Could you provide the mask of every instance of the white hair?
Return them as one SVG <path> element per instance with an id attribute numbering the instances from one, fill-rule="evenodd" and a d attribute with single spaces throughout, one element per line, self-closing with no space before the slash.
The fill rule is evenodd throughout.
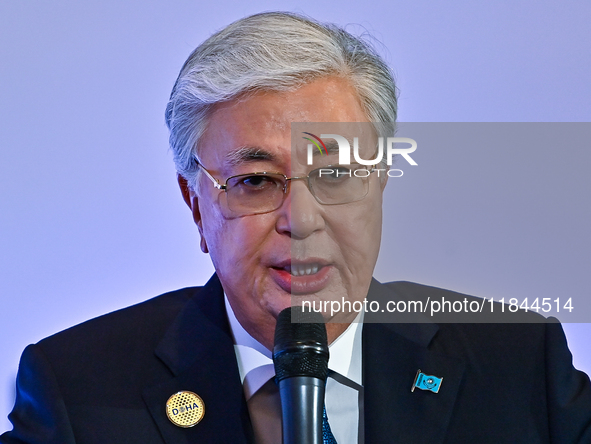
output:
<path id="1" fill-rule="evenodd" d="M 233 99 L 239 96 L 260 91 L 290 91 L 321 77 L 338 76 L 348 79 L 356 90 L 369 121 L 374 122 L 392 123 L 396 121 L 397 91 L 391 71 L 372 46 L 367 42 L 332 24 L 323 24 L 298 14 L 282 12 L 268 12 L 250 16 L 237 21 L 211 36 L 193 51 L 183 66 L 173 88 L 165 113 L 166 123 L 170 132 L 170 143 L 177 171 L 194 188 L 199 170 L 197 165 L 199 141 L 205 130 L 209 116 L 215 104 Z"/>

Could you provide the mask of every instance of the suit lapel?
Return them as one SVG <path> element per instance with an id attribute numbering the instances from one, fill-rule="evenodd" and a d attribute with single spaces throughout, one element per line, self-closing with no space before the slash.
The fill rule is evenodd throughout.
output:
<path id="1" fill-rule="evenodd" d="M 210 443 L 244 443 L 251 442 L 252 431 L 235 356 L 232 338 L 227 321 L 223 299 L 223 292 L 217 276 L 214 276 L 197 296 L 190 300 L 169 329 L 157 348 L 156 353 L 172 372 L 171 378 L 145 390 L 143 396 L 151 414 L 167 444 L 177 444 L 205 442 Z M 205 413 L 202 421 L 190 428 L 182 428 L 175 425 L 167 418 L 165 406 L 170 396 L 182 390 L 194 392 L 202 398 L 205 406 Z"/>
<path id="2" fill-rule="evenodd" d="M 431 346 L 435 340 L 439 326 L 419 315 L 413 316 L 412 323 L 365 323 L 363 331 L 364 401 L 365 443 L 416 443 L 420 442 L 441 443 L 444 439 L 464 370 L 464 364 L 456 359 L 433 351 Z M 417 389 L 411 391 L 418 369 L 426 374 L 444 378 L 438 394 Z M 374 281 L 370 289 L 370 299 L 379 301 L 381 306 L 389 300 L 400 299 L 391 289 Z"/>
<path id="3" fill-rule="evenodd" d="M 253 443 L 252 430 L 237 366 L 232 339 L 225 312 L 221 285 L 215 274 L 197 296 L 190 300 L 166 333 L 156 350 L 156 354 L 171 371 L 170 379 L 158 382 L 144 391 L 143 398 L 166 444 L 211 443 Z M 368 444 L 393 442 L 408 443 L 422 442 L 441 443 L 444 439 L 464 370 L 464 364 L 455 358 L 433 351 L 438 326 L 423 319 L 406 319 L 406 323 L 376 323 L 368 316 L 363 331 L 363 353 L 365 440 Z M 200 423 L 190 428 L 178 428 L 166 416 L 166 402 L 171 395 L 184 390 L 195 392 L 204 400 L 205 414 Z M 444 378 L 439 393 L 411 389 L 418 368 L 427 374 Z M 387 300 L 400 299 L 394 290 L 373 281 L 368 298 L 385 304 Z"/>

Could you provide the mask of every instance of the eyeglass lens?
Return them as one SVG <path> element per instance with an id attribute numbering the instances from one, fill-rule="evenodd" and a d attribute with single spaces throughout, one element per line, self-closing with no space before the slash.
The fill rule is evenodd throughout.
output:
<path id="1" fill-rule="evenodd" d="M 333 167 L 328 166 L 311 171 L 307 177 L 287 178 L 283 175 L 278 173 L 254 173 L 230 177 L 227 182 L 227 202 L 230 209 L 234 212 L 242 214 L 254 214 L 272 211 L 280 207 L 284 199 L 284 195 L 287 191 L 286 180 L 307 180 L 307 186 L 318 202 L 325 205 L 335 205 L 349 203 L 363 199 L 368 191 L 368 177 L 371 171 L 364 168 L 354 167 L 349 168 L 341 166 Z"/>

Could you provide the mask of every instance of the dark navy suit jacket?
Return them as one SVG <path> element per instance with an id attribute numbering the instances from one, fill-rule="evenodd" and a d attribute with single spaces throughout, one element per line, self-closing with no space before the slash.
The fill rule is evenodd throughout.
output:
<path id="1" fill-rule="evenodd" d="M 17 377 L 17 400 L 10 417 L 15 429 L 0 436 L 1 444 L 125 444 L 252 443 L 252 431 L 240 379 L 219 281 L 215 275 L 204 287 L 179 290 L 87 322 L 25 348 Z M 591 443 L 591 390 L 588 376 L 574 369 L 561 326 L 557 323 L 497 324 L 421 323 L 366 323 L 363 330 L 364 427 L 366 444 L 397 443 Z M 202 397 L 206 408 L 203 420 L 192 428 L 179 428 L 169 421 L 165 412 L 166 400 L 180 390 L 193 391 Z M 369 296 L 373 300 L 418 300 L 440 296 L 452 301 L 465 296 L 444 290 L 403 282 L 386 284 L 372 283 Z M 411 389 L 417 370 L 443 378 L 439 393 Z"/>

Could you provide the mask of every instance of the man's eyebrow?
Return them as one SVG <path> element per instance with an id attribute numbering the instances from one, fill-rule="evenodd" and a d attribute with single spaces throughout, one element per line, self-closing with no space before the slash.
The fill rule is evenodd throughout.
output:
<path id="1" fill-rule="evenodd" d="M 225 156 L 225 160 L 229 166 L 237 166 L 241 164 L 249 162 L 262 161 L 274 161 L 276 158 L 276 156 L 269 152 L 259 147 L 253 146 L 244 146 L 230 152 Z"/>
<path id="2" fill-rule="evenodd" d="M 330 141 L 325 142 L 325 145 L 328 153 L 331 154 L 338 153 L 339 151 L 339 147 L 338 143 L 334 140 L 330 140 Z"/>
<path id="3" fill-rule="evenodd" d="M 337 154 L 339 151 L 339 146 L 336 140 L 332 139 L 331 139 L 324 142 L 324 145 L 328 154 Z M 314 156 L 319 155 L 326 154 L 324 151 L 324 147 L 323 148 L 321 145 L 322 153 L 316 148 L 313 149 L 313 154 Z M 349 142 L 352 149 L 353 145 L 351 141 L 350 140 L 350 142 Z"/>

